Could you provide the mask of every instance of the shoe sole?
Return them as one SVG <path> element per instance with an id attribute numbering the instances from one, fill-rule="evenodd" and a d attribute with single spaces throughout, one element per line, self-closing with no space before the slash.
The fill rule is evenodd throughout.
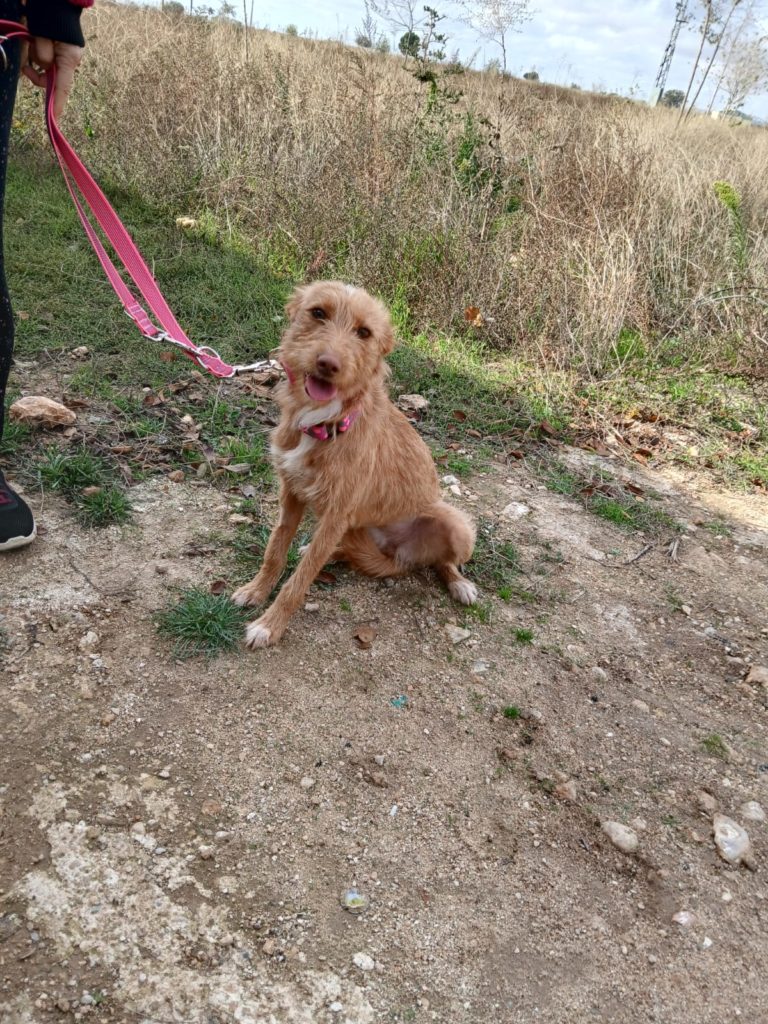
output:
<path id="1" fill-rule="evenodd" d="M 14 550 L 31 544 L 35 539 L 37 535 L 36 527 L 32 533 L 28 535 L 10 538 L 7 541 L 0 543 L 0 552 Z"/>

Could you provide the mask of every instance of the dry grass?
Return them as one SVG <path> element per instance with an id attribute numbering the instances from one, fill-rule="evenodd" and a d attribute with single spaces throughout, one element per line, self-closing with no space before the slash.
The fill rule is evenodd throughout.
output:
<path id="1" fill-rule="evenodd" d="M 400 326 L 465 331 L 464 308 L 477 305 L 488 323 L 475 333 L 542 366 L 580 368 L 590 376 L 615 371 L 625 357 L 627 331 L 640 336 L 649 354 L 671 336 L 679 340 L 676 358 L 708 356 L 731 368 L 754 369 L 768 354 L 768 131 L 748 127 L 730 128 L 702 118 L 676 135 L 673 114 L 620 100 L 473 73 L 449 80 L 464 95 L 429 111 L 426 90 L 394 57 L 260 31 L 249 33 L 248 60 L 240 27 L 160 14 L 157 10 L 101 4 L 88 17 L 90 40 L 87 60 L 68 117 L 68 128 L 96 172 L 180 213 L 207 213 L 234 238 L 259 247 L 277 272 L 289 277 L 340 276 L 375 290 L 391 304 Z M 741 223 L 746 241 L 739 247 L 732 215 L 717 198 L 712 185 L 720 179 L 732 183 L 742 200 Z"/>

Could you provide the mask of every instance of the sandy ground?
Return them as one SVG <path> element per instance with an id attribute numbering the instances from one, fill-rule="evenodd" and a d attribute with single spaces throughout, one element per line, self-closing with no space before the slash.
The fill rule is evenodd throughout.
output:
<path id="1" fill-rule="evenodd" d="M 205 482 L 177 485 L 158 478 L 133 488 L 134 525 L 97 532 L 83 531 L 60 498 L 28 491 L 46 531 L 31 548 L 2 557 L 0 617 L 6 639 L 0 717 L 0 1018 L 4 1024 L 75 1020 L 201 1024 L 364 1024 L 381 1021 L 711 1024 L 768 1021 L 768 827 L 749 800 L 768 808 L 768 671 L 768 516 L 765 498 L 724 495 L 692 476 L 630 472 L 686 525 L 675 561 L 660 543 L 627 565 L 647 542 L 592 516 L 579 502 L 545 491 L 523 461 L 471 477 L 453 501 L 492 520 L 518 546 L 531 602 L 493 600 L 490 621 L 469 620 L 469 636 L 457 644 L 444 627 L 464 623 L 459 612 L 427 574 L 386 585 L 340 571 L 336 587 L 314 590 L 278 649 L 180 662 L 152 620 L 180 584 L 207 584 L 223 575 L 221 551 L 189 557 L 189 543 L 232 533 L 230 501 Z M 718 812 L 735 819 L 751 836 L 748 864 L 730 865 L 717 855 L 712 822 Z M 602 827 L 606 820 L 628 825 L 638 841 L 633 853 L 617 848 Z M 354 885 L 370 900 L 359 916 L 344 910 L 339 897 Z M 374 624 L 378 637 L 362 650 L 352 636 L 360 624 Z M 516 642 L 517 628 L 533 630 L 533 644 Z M 707 528 L 715 520 L 728 523 L 727 537 Z"/>

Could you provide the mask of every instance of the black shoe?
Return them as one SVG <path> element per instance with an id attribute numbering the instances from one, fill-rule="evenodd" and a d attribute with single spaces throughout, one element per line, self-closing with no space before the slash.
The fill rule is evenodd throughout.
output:
<path id="1" fill-rule="evenodd" d="M 36 527 L 32 512 L 24 501 L 7 483 L 0 469 L 0 552 L 15 549 L 29 544 L 36 538 Z"/>

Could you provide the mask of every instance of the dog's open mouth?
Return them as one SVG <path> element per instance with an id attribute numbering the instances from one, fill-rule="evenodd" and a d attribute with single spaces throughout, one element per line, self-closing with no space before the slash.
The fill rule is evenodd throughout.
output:
<path id="1" fill-rule="evenodd" d="M 337 389 L 332 383 L 310 374 L 305 376 L 305 391 L 312 400 L 318 402 L 327 402 L 336 397 Z"/>

